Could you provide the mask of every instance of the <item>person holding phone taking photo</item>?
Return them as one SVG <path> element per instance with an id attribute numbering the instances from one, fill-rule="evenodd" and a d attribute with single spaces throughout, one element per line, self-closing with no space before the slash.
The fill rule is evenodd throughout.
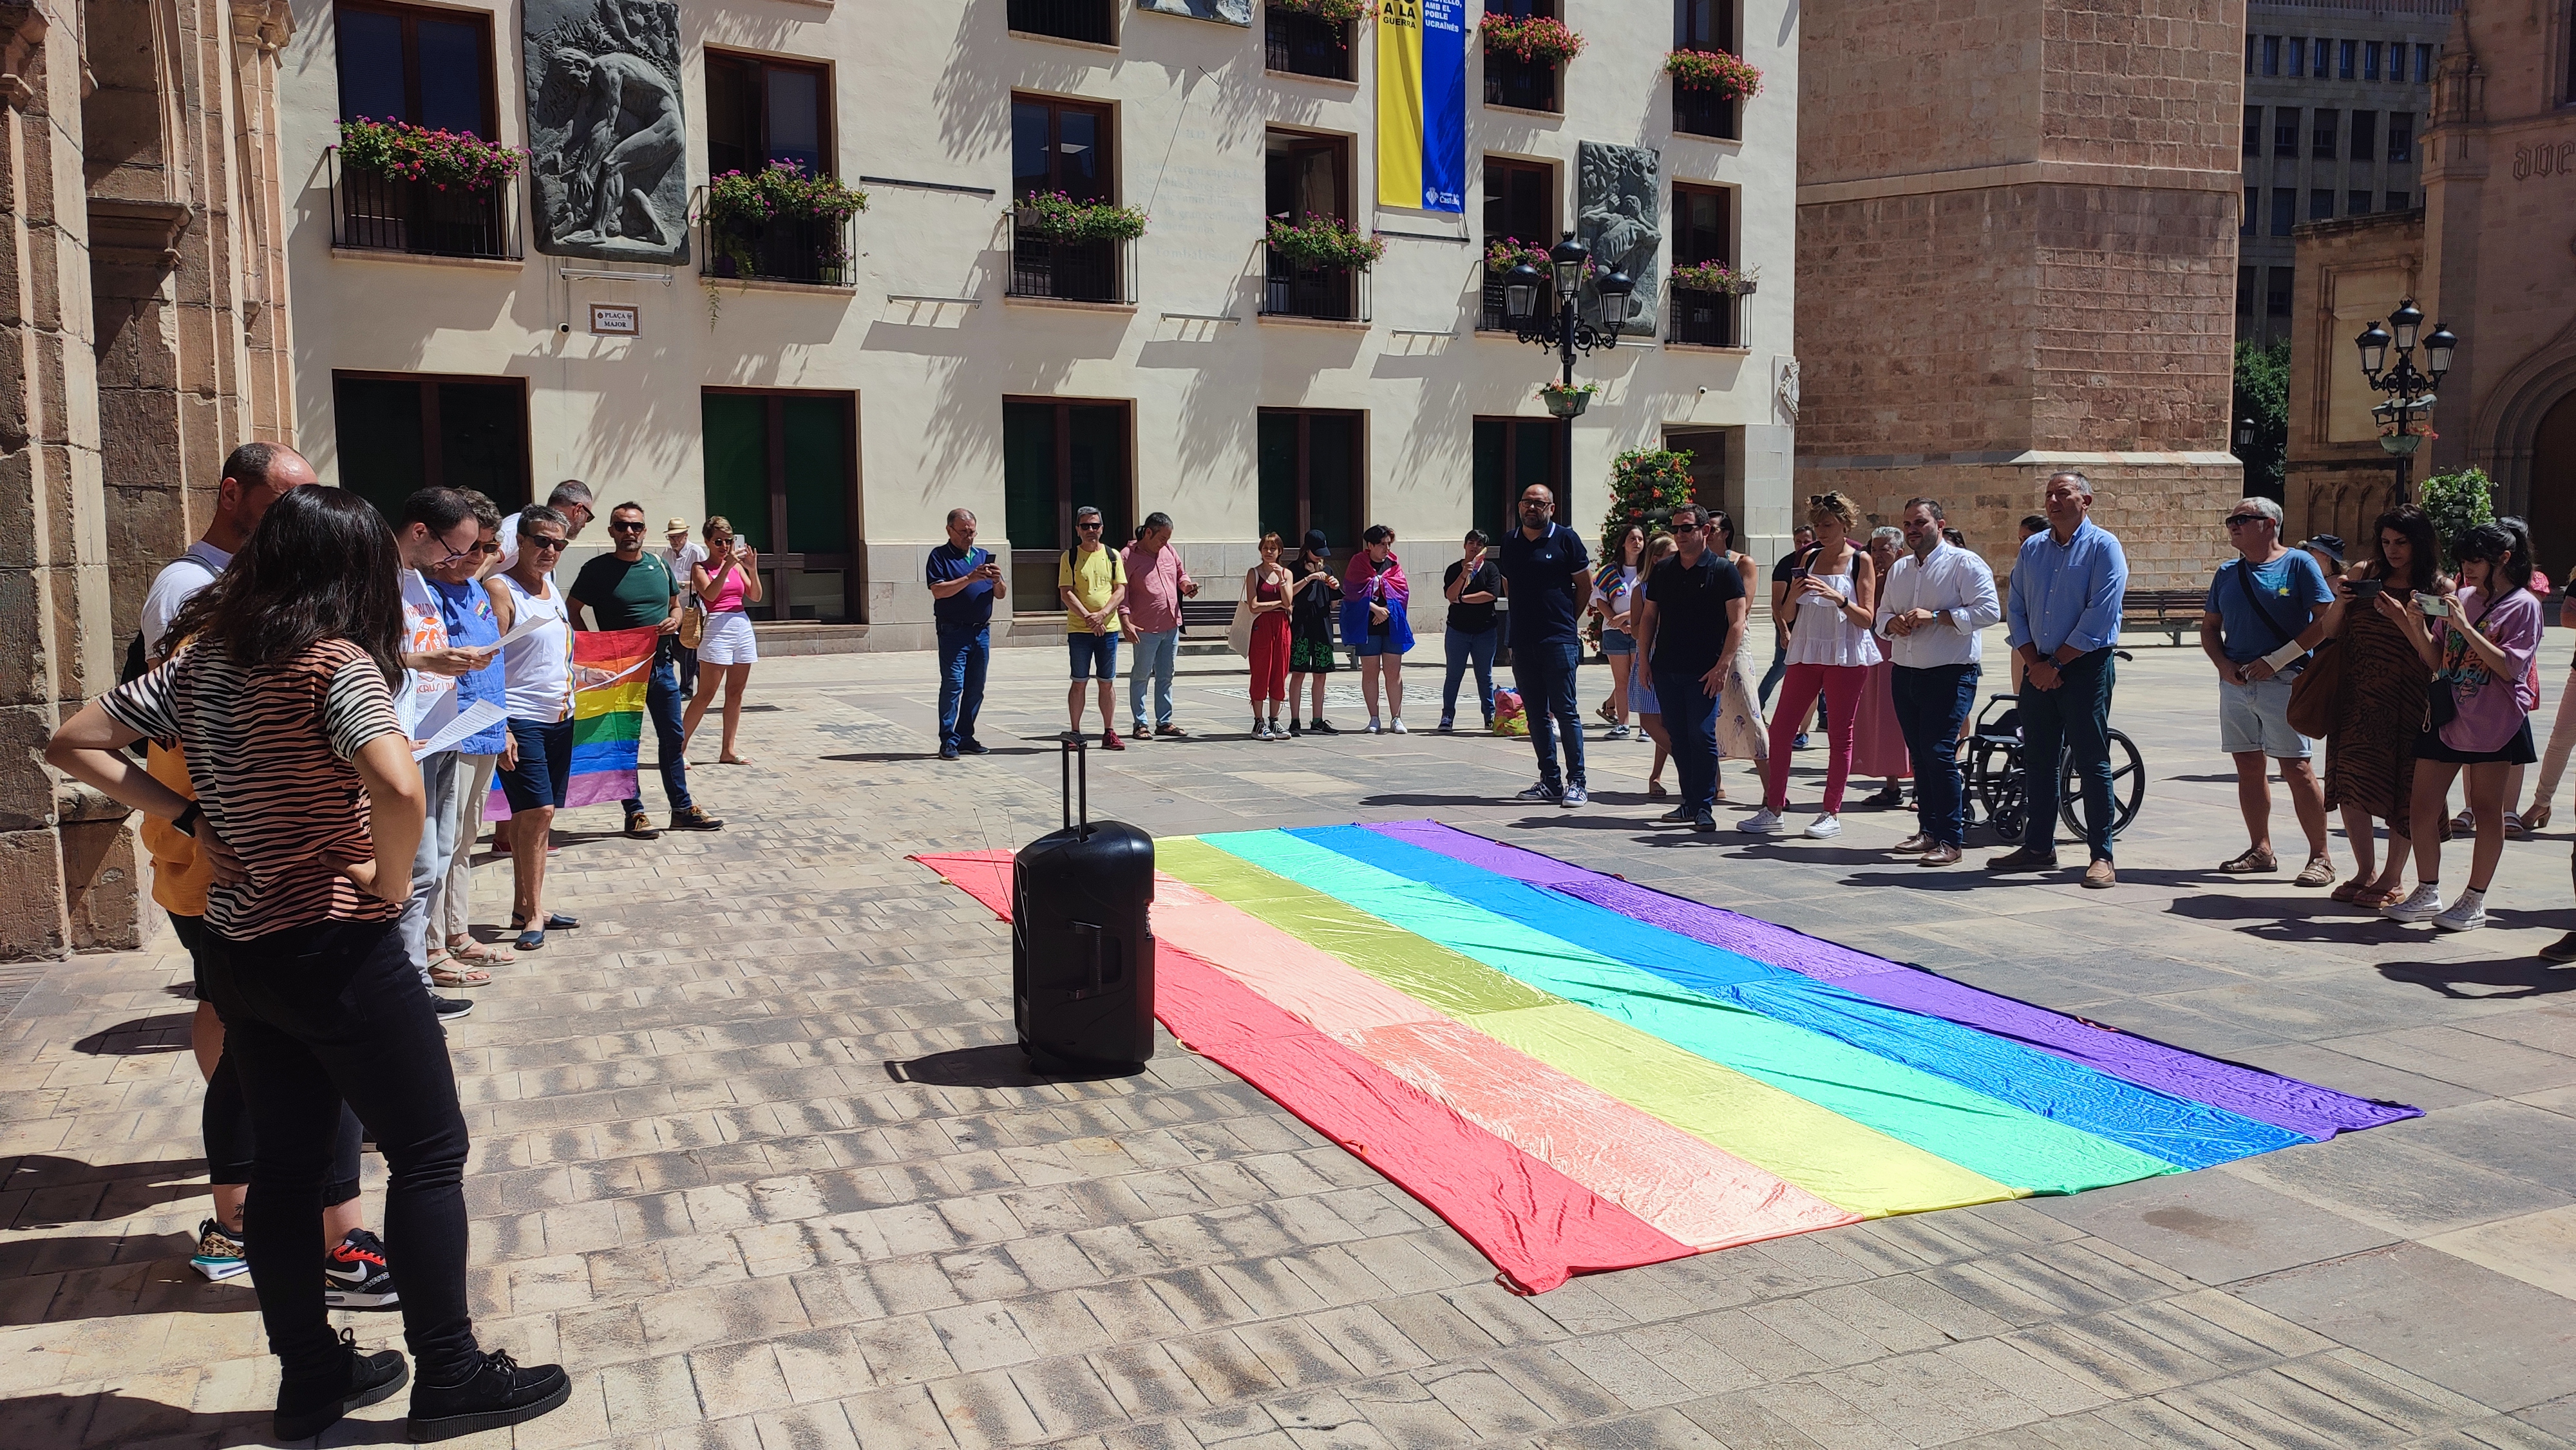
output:
<path id="1" fill-rule="evenodd" d="M 745 606 L 760 604 L 764 596 L 756 549 L 737 540 L 732 524 L 723 516 L 710 516 L 702 530 L 709 557 L 692 568 L 691 585 L 709 613 L 699 652 L 702 673 L 712 672 L 715 678 L 692 699 L 683 726 L 683 752 L 697 729 L 720 680 L 725 694 L 719 764 L 748 764 L 736 751 L 739 718 L 751 668 L 757 659 L 756 639 Z"/>
<path id="2" fill-rule="evenodd" d="M 955 508 L 946 518 L 947 542 L 928 551 L 925 578 L 933 600 L 935 636 L 941 683 L 938 703 L 939 755 L 942 760 L 989 753 L 974 733 L 983 700 L 989 660 L 989 626 L 995 603 L 1007 598 L 1008 586 L 1001 566 L 992 553 L 976 544 L 978 521 L 971 509 Z"/>
<path id="3" fill-rule="evenodd" d="M 2353 876 L 2333 889 L 2332 899 L 2375 911 L 2404 897 L 2403 873 L 2412 853 L 2414 746 L 2425 712 L 2428 674 L 2396 616 L 2377 607 L 2383 597 L 2408 610 L 2417 594 L 2446 595 L 2452 585 L 2438 570 L 2439 550 L 2431 520 L 2418 507 L 2402 505 L 2382 513 L 2373 524 L 2369 550 L 2355 562 L 2320 622 L 2342 658 L 2324 744 L 2323 803 L 2328 813 L 2340 813 L 2355 864 Z M 2386 822 L 2389 853 L 2383 867 L 2378 864 L 2375 822 Z"/>

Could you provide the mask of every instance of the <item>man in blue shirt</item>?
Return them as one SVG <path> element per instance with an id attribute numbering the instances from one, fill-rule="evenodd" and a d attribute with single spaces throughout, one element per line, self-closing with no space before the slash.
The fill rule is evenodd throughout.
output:
<path id="1" fill-rule="evenodd" d="M 2220 675 L 2220 746 L 2234 758 L 2240 807 L 2249 832 L 2249 850 L 2219 866 L 2227 874 L 2250 874 L 2278 869 L 2271 839 L 2267 760 L 2277 760 L 2299 822 L 2309 840 L 2309 857 L 2294 884 L 2318 888 L 2334 884 L 2324 794 L 2310 763 L 2314 745 L 2289 724 L 2291 687 L 2310 649 L 2324 637 L 2323 615 L 2335 599 L 2320 567 L 2306 550 L 2285 547 L 2280 540 L 2281 506 L 2260 497 L 2242 500 L 2228 511 L 2225 522 L 2229 540 L 2240 556 L 2221 565 L 2212 579 L 2199 632 L 2201 645 Z"/>
<path id="2" fill-rule="evenodd" d="M 1540 781 L 1514 798 L 1532 804 L 1553 802 L 1570 809 L 1588 802 L 1581 715 L 1576 695 L 1576 673 L 1580 658 L 1578 610 L 1592 588 L 1588 553 L 1578 533 L 1552 521 L 1556 503 L 1549 487 L 1533 484 L 1523 492 L 1519 504 L 1521 526 L 1503 537 L 1499 562 L 1509 606 L 1506 614 L 1515 683 L 1520 690 L 1540 768 Z M 1560 777 L 1555 746 L 1560 728 L 1564 739 L 1564 773 Z"/>
<path id="3" fill-rule="evenodd" d="M 2026 822 L 2022 847 L 1987 862 L 1991 871 L 2026 871 L 2053 867 L 2061 775 L 2054 765 L 2063 753 L 2080 776 L 2090 860 L 2082 884 L 2099 890 L 2116 884 L 2111 847 L 2113 809 L 2108 717 L 2114 682 L 2113 660 L 2128 572 L 2123 551 L 2116 537 L 2088 521 L 2094 490 L 2084 474 L 2067 470 L 2049 478 L 2043 507 L 2050 527 L 2025 541 L 2010 576 L 2007 643 L 2025 667 L 2017 704 L 2023 745 Z"/>
<path id="4" fill-rule="evenodd" d="M 983 754 L 989 750 L 975 737 L 975 723 L 981 707 L 989 659 L 989 625 L 995 601 L 1007 598 L 1007 584 L 1001 567 L 990 552 L 975 545 L 977 518 L 969 509 L 952 509 L 946 518 L 947 543 L 929 550 L 925 580 L 932 595 L 937 651 L 941 675 L 939 705 L 940 759 L 957 760 L 962 753 Z"/>

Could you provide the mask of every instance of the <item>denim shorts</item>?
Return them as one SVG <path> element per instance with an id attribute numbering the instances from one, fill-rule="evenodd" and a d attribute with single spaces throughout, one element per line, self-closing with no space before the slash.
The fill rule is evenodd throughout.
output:
<path id="1" fill-rule="evenodd" d="M 1115 678 L 1116 650 L 1119 640 L 1118 633 L 1105 631 L 1099 634 L 1084 631 L 1067 633 L 1070 678 L 1077 681 L 1095 677 L 1106 682 Z"/>
<path id="2" fill-rule="evenodd" d="M 1635 653 L 1635 643 L 1633 637 L 1626 631 L 1605 628 L 1601 636 L 1603 653 L 1607 656 L 1631 655 Z"/>
<path id="3" fill-rule="evenodd" d="M 517 764 L 498 773 L 506 799 L 513 812 L 564 806 L 567 798 L 573 741 L 572 719 L 549 723 L 512 718 L 507 723 L 517 749 Z"/>
<path id="4" fill-rule="evenodd" d="M 1394 655 L 1400 659 L 1403 652 L 1392 648 L 1390 631 L 1372 631 L 1348 642 L 1357 657 L 1365 658 L 1383 655 Z"/>
<path id="5" fill-rule="evenodd" d="M 2314 743 L 2300 735 L 2288 722 L 2288 709 L 2294 676 L 2275 676 L 2265 680 L 2239 685 L 2220 682 L 2220 742 L 2222 751 L 2231 754 L 2258 752 L 2275 759 L 2309 759 Z"/>

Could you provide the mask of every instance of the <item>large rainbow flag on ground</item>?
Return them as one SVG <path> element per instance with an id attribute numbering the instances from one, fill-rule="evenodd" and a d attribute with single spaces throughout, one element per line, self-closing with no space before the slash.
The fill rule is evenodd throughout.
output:
<path id="1" fill-rule="evenodd" d="M 1426 821 L 1171 838 L 1157 841 L 1158 1016 L 1185 1045 L 1227 1067 L 1434 1208 L 1493 1261 L 1511 1287 L 1544 1292 L 1576 1273 L 1628 1267 L 1877 1217 L 2095 1187 L 2196 1169 L 2418 1114 L 2101 1027 L 1770 924 Z M 1010 910 L 1010 856 L 977 852 L 916 858 L 999 913 Z"/>
<path id="2" fill-rule="evenodd" d="M 636 796 L 640 741 L 652 665 L 661 632 L 653 627 L 613 631 L 574 631 L 573 664 L 577 681 L 585 670 L 605 673 L 607 679 L 575 689 L 573 746 L 566 808 L 620 802 Z M 506 820 L 512 812 L 497 778 L 487 799 L 484 820 Z"/>

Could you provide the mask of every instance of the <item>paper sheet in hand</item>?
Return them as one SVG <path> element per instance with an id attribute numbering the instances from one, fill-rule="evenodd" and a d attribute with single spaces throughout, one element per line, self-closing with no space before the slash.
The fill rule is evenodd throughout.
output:
<path id="1" fill-rule="evenodd" d="M 458 743 L 505 719 L 505 709 L 501 702 L 483 699 L 467 707 L 427 741 L 415 747 L 414 757 L 416 761 L 438 752 L 454 748 Z"/>
<path id="2" fill-rule="evenodd" d="M 556 620 L 556 616 L 528 614 L 522 616 L 491 647 L 503 648 L 526 637 L 537 629 Z"/>

